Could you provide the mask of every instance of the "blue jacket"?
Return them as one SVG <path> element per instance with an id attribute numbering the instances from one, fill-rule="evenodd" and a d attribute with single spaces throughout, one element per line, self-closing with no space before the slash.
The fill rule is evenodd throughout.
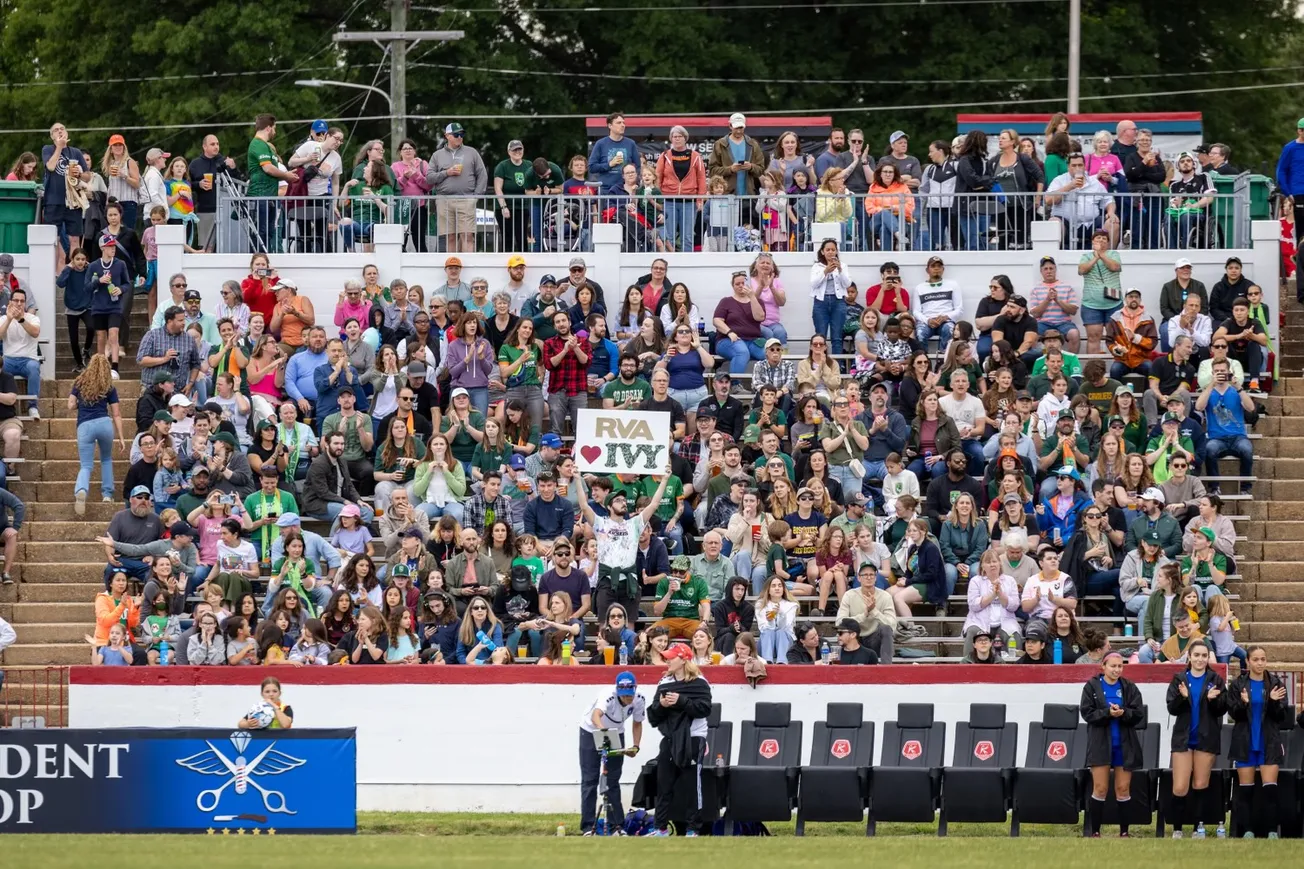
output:
<path id="1" fill-rule="evenodd" d="M 346 382 L 355 389 L 356 407 L 359 412 L 366 412 L 368 408 L 367 396 L 363 390 L 359 374 L 351 365 L 347 366 L 347 377 L 343 372 L 334 386 L 329 382 L 334 367 L 328 362 L 313 370 L 313 381 L 317 399 L 315 416 L 318 433 L 321 429 L 321 423 L 330 415 L 339 410 L 339 390 Z"/>
<path id="2" fill-rule="evenodd" d="M 474 641 L 470 647 L 464 645 L 459 637 L 456 648 L 456 657 L 457 663 L 464 664 L 468 663 L 467 655 L 475 645 Z M 501 647 L 503 643 L 502 626 L 498 622 L 494 627 L 490 638 L 495 647 Z M 487 663 L 490 659 L 491 650 L 486 648 L 481 651 L 478 661 Z"/>
<path id="3" fill-rule="evenodd" d="M 317 397 L 317 389 L 315 383 L 315 372 L 318 367 L 329 362 L 325 350 L 316 354 L 305 348 L 292 356 L 287 364 L 285 375 L 285 389 L 289 396 L 296 401 L 305 398 L 315 403 Z"/>
<path id="4" fill-rule="evenodd" d="M 864 460 L 874 462 L 882 462 L 890 452 L 904 454 L 906 443 L 911 433 L 911 427 L 905 420 L 902 414 L 894 410 L 888 410 L 887 415 L 888 426 L 886 430 L 870 436 L 868 446 L 863 455 Z M 856 418 L 864 424 L 867 432 L 873 425 L 874 417 L 873 412 L 868 409 Z"/>
<path id="5" fill-rule="evenodd" d="M 620 185 L 623 166 L 628 163 L 639 167 L 639 156 L 637 148 L 633 141 L 627 135 L 617 143 L 608 136 L 604 136 L 595 143 L 590 153 L 588 163 L 588 171 L 591 179 L 598 182 L 604 188 Z M 618 151 L 623 151 L 625 155 L 624 161 L 613 168 L 610 164 L 611 155 Z"/>
<path id="6" fill-rule="evenodd" d="M 64 290 L 64 302 L 66 309 L 82 311 L 90 309 L 94 287 L 88 281 L 90 271 L 89 267 L 79 272 L 74 270 L 70 267 L 66 267 L 56 280 L 56 285 Z"/>
<path id="7" fill-rule="evenodd" d="M 1276 172 L 1276 180 L 1282 192 L 1292 197 L 1304 195 L 1304 145 L 1297 141 L 1291 141 L 1284 146 L 1278 161 Z"/>
<path id="8" fill-rule="evenodd" d="M 1075 492 L 1073 504 L 1062 520 L 1057 516 L 1051 506 L 1050 499 L 1044 499 L 1040 502 L 1044 508 L 1044 513 L 1037 515 L 1037 520 L 1041 533 L 1041 539 L 1053 543 L 1054 528 L 1059 528 L 1061 536 L 1061 544 L 1066 545 L 1076 531 L 1078 519 L 1084 507 L 1093 502 L 1091 498 L 1079 489 Z"/>
<path id="9" fill-rule="evenodd" d="M 614 376 L 619 376 L 619 349 L 613 341 L 603 338 L 599 347 L 594 347 L 591 341 L 587 348 L 590 355 L 589 375 L 601 377 L 609 373 Z"/>
<path id="10" fill-rule="evenodd" d="M 575 518 L 575 507 L 570 501 L 557 495 L 551 502 L 544 502 L 537 496 L 530 499 L 526 505 L 524 517 L 525 532 L 545 541 L 561 537 L 570 538 L 574 532 Z"/>

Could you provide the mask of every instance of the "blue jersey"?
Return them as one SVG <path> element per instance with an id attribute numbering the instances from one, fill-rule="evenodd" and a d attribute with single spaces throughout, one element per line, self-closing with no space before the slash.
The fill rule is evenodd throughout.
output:
<path id="1" fill-rule="evenodd" d="M 1262 730 L 1262 719 L 1264 714 L 1267 695 L 1266 680 L 1256 680 L 1250 679 L 1249 684 L 1250 707 L 1249 712 L 1250 736 L 1250 752 L 1264 752 L 1264 745 Z"/>
<path id="2" fill-rule="evenodd" d="M 1121 681 L 1111 685 L 1101 676 L 1100 682 L 1106 702 L 1110 705 L 1123 706 L 1123 693 Z M 1118 718 L 1111 718 L 1110 728 L 1111 732 L 1111 747 L 1120 748 L 1122 743 L 1121 736 L 1121 730 Z"/>
<path id="3" fill-rule="evenodd" d="M 1207 673 L 1197 677 L 1188 671 L 1185 675 L 1186 683 L 1191 702 L 1191 714 L 1188 738 L 1188 747 L 1195 747 L 1198 739 L 1198 729 L 1201 705 L 1204 699 L 1205 685 L 1207 678 Z"/>

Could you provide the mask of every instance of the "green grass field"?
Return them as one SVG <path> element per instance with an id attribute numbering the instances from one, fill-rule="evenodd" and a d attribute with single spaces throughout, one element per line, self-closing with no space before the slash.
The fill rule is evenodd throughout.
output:
<path id="1" fill-rule="evenodd" d="M 931 827 L 899 824 L 883 825 L 873 843 L 863 840 L 863 828 L 853 824 L 810 825 L 804 840 L 793 837 L 791 824 L 771 825 L 774 838 L 713 838 L 661 840 L 556 838 L 557 824 L 574 825 L 574 815 L 361 813 L 358 837 L 242 836 L 5 836 L 3 865 L 15 869 L 83 869 L 88 866 L 123 865 L 138 869 L 174 869 L 198 865 L 206 869 L 241 869 L 273 865 L 327 867 L 498 867 L 524 861 L 532 865 L 594 861 L 603 869 L 648 869 L 650 860 L 704 859 L 710 865 L 784 868 L 831 865 L 853 853 L 901 869 L 959 869 L 1005 865 L 1053 864 L 1057 869 L 1163 866 L 1210 858 L 1252 860 L 1256 869 L 1301 866 L 1300 842 L 1156 840 L 1143 829 L 1131 840 L 1082 841 L 1074 828 L 1025 826 L 1022 839 L 1010 839 L 996 825 L 953 825 L 949 839 L 937 839 Z"/>

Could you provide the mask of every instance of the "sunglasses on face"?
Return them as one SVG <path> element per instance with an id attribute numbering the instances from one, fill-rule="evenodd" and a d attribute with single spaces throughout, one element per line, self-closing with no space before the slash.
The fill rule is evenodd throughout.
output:
<path id="1" fill-rule="evenodd" d="M 1097 513 L 1084 513 L 1085 518 L 1092 519 L 1100 519 L 1103 514 Z"/>
<path id="2" fill-rule="evenodd" d="M 483 612 L 488 611 L 486 607 L 482 605 L 478 606 L 474 606 L 470 609 L 474 612 Z"/>
<path id="3" fill-rule="evenodd" d="M 1217 344 L 1212 344 L 1213 349 L 1227 349 L 1229 345 L 1225 343 L 1221 343 Z"/>
<path id="4" fill-rule="evenodd" d="M 806 495 L 799 496 L 798 501 L 814 501 L 814 496 L 808 494 Z"/>
<path id="5" fill-rule="evenodd" d="M 172 283 L 172 288 L 187 288 L 188 284 L 184 282 Z"/>
<path id="6" fill-rule="evenodd" d="M 399 396 L 399 401 L 410 402 L 413 400 L 413 396 Z"/>
<path id="7" fill-rule="evenodd" d="M 571 274 L 579 274 L 584 273 L 585 269 L 581 267 L 576 267 L 569 270 Z"/>

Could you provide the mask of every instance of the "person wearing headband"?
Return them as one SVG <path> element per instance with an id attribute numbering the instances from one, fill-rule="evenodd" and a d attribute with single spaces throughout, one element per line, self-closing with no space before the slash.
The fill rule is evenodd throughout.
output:
<path id="1" fill-rule="evenodd" d="M 1100 674 L 1089 679 L 1084 686 L 1080 703 L 1080 713 L 1088 728 L 1086 763 L 1090 770 L 1092 782 L 1092 794 L 1088 801 L 1088 824 L 1084 826 L 1084 836 L 1099 839 L 1111 772 L 1114 779 L 1114 790 L 1120 817 L 1120 837 L 1129 837 L 1128 807 L 1132 772 L 1143 767 L 1142 746 L 1138 727 L 1145 719 L 1142 697 L 1136 685 L 1123 677 L 1123 657 L 1117 651 L 1109 651 L 1102 662 Z"/>

